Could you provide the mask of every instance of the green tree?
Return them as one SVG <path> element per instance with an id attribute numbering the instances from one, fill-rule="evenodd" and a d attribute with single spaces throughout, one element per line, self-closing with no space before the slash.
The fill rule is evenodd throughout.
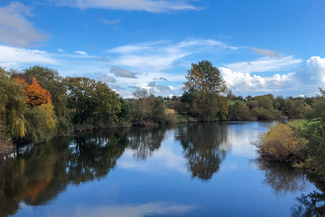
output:
<path id="1" fill-rule="evenodd" d="M 26 133 L 26 129 L 25 122 L 24 113 L 26 109 L 25 99 L 25 95 L 23 89 L 23 87 L 13 80 L 9 78 L 9 73 L 0 67 L 0 115 L 2 120 L 7 127 L 8 132 L 10 137 L 24 137 Z"/>
<path id="2" fill-rule="evenodd" d="M 236 121 L 247 121 L 252 119 L 251 116 L 249 107 L 244 105 L 241 101 L 235 101 L 235 103 L 229 107 L 229 120 Z"/>
<path id="3" fill-rule="evenodd" d="M 67 77 L 65 80 L 67 86 L 68 96 L 68 102 L 67 107 L 73 110 L 73 122 L 76 124 L 83 124 L 87 122 L 89 124 L 97 124 L 101 123 L 104 124 L 113 123 L 118 121 L 118 115 L 121 111 L 121 103 L 118 95 L 107 86 L 107 84 L 83 77 Z"/>
<path id="4" fill-rule="evenodd" d="M 260 96 L 258 99 L 258 106 L 270 111 L 273 111 L 274 107 L 273 109 L 273 105 L 272 98 L 268 95 L 264 95 L 266 96 Z"/>
<path id="5" fill-rule="evenodd" d="M 32 67 L 25 69 L 21 72 L 14 70 L 10 71 L 12 79 L 13 78 L 21 77 L 19 78 L 24 79 L 27 84 L 31 85 L 34 77 L 37 80 L 41 87 L 47 89 L 51 94 L 52 98 L 52 103 L 54 107 L 54 110 L 58 120 L 58 134 L 68 135 L 73 129 L 73 125 L 71 123 L 71 116 L 70 111 L 67 107 L 67 92 L 66 85 L 63 78 L 59 75 L 58 71 L 47 67 L 37 65 Z"/>
<path id="6" fill-rule="evenodd" d="M 134 94 L 134 96 L 138 99 L 132 100 L 131 104 L 131 110 L 132 122 L 136 125 L 150 125 L 154 123 L 155 124 L 164 124 L 166 121 L 167 117 L 165 113 L 165 108 L 162 101 L 160 97 L 155 97 L 154 95 L 147 93 L 149 92 L 145 89 L 138 89 Z"/>
<path id="7" fill-rule="evenodd" d="M 214 67 L 210 61 L 204 60 L 196 64 L 192 63 L 190 71 L 189 69 L 186 76 L 185 74 L 186 81 L 187 80 L 184 84 L 184 90 L 188 90 L 192 88 L 197 91 L 204 91 L 209 92 L 214 94 L 225 93 L 226 91 L 226 85 L 218 68 Z"/>

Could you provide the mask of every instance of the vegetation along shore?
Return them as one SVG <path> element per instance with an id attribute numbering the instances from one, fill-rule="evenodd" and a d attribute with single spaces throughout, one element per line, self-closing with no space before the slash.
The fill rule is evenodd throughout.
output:
<path id="1" fill-rule="evenodd" d="M 10 151 L 14 144 L 27 142 L 40 143 L 48 141 L 54 137 L 70 135 L 70 132 L 98 128 L 163 125 L 201 121 L 250 121 L 261 120 L 296 119 L 285 124 L 276 124 L 256 142 L 261 158 L 286 162 L 293 166 L 305 168 L 323 175 L 325 170 L 324 128 L 325 116 L 324 110 L 325 102 L 325 93 L 322 89 L 320 95 L 313 97 L 284 98 L 280 96 L 275 97 L 271 94 L 259 96 L 235 96 L 227 87 L 219 70 L 208 61 L 202 61 L 195 64 L 193 63 L 185 76 L 186 80 L 183 86 L 183 94 L 179 96 L 165 97 L 152 95 L 145 89 L 137 89 L 134 93 L 134 99 L 124 99 L 105 83 L 84 77 L 61 77 L 56 70 L 37 65 L 20 71 L 11 69 L 7 70 L 0 68 L 0 152 L 4 153 Z"/>

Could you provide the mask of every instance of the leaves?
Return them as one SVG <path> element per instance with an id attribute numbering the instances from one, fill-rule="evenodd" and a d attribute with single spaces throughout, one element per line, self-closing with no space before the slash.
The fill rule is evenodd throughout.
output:
<path id="1" fill-rule="evenodd" d="M 26 100 L 25 99 L 26 104 L 27 104 L 33 107 L 36 106 L 38 106 L 42 104 L 52 103 L 51 96 L 50 92 L 44 88 L 41 87 L 35 77 L 32 80 L 32 84 L 30 85 L 27 84 L 24 79 L 22 79 L 19 77 L 18 77 L 14 79 L 17 83 L 23 86 L 25 90 Z"/>
<path id="2" fill-rule="evenodd" d="M 188 90 L 191 88 L 198 91 L 206 91 L 214 94 L 225 93 L 226 91 L 226 85 L 219 70 L 215 67 L 213 66 L 211 62 L 204 60 L 196 64 L 192 63 L 191 68 L 185 76 L 187 80 L 184 84 L 184 90 Z"/>

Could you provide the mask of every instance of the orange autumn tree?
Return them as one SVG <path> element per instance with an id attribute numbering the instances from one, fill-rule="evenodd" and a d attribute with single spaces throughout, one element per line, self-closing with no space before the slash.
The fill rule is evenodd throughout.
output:
<path id="1" fill-rule="evenodd" d="M 26 100 L 26 104 L 28 104 L 32 107 L 37 106 L 44 104 L 52 103 L 51 96 L 50 92 L 46 89 L 41 87 L 38 82 L 34 77 L 31 85 L 30 85 L 25 82 L 25 79 L 20 79 L 22 78 L 18 77 L 14 79 L 14 80 L 21 85 L 24 86 L 25 90 Z"/>

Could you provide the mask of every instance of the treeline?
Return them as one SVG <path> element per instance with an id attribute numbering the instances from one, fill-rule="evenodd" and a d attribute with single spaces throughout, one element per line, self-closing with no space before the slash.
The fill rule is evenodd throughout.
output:
<path id="1" fill-rule="evenodd" d="M 280 96 L 275 97 L 271 94 L 252 97 L 251 95 L 244 98 L 241 96 L 235 96 L 232 91 L 226 88 L 226 84 L 221 75 L 219 70 L 208 61 L 202 61 L 197 64 L 193 64 L 186 76 L 187 81 L 184 84 L 184 92 L 182 96 L 164 99 L 170 101 L 165 105 L 168 107 L 175 110 L 178 114 L 193 117 L 197 120 L 202 121 L 228 120 L 235 121 L 273 120 L 278 119 L 299 119 L 303 118 L 305 113 L 311 109 L 312 104 L 316 102 L 319 99 L 315 97 L 294 98 L 292 97 L 284 98 Z"/>
<path id="2" fill-rule="evenodd" d="M 31 142 L 38 143 L 51 140 L 53 137 L 61 135 L 69 135 L 71 132 L 96 128 L 103 128 L 115 126 L 146 125 L 155 124 L 163 125 L 167 123 L 167 115 L 160 97 L 156 97 L 144 90 L 140 90 L 135 93 L 137 100 L 129 100 L 125 101 L 120 95 L 110 89 L 107 84 L 102 82 L 83 77 L 68 77 L 64 78 L 59 75 L 57 71 L 46 67 L 34 66 L 21 71 L 13 70 L 7 71 L 0 67 L 0 94 L 1 98 L 0 103 L 0 152 L 4 152 L 10 147 L 11 139 L 17 142 Z"/>
<path id="3" fill-rule="evenodd" d="M 40 66 L 31 67 L 21 71 L 0 69 L 0 152 L 4 152 L 10 145 L 12 139 L 16 142 L 31 142 L 38 143 L 48 141 L 59 135 L 68 135 L 73 131 L 120 126 L 124 127 L 134 125 L 138 126 L 161 125 L 185 122 L 204 121 L 223 121 L 227 120 L 240 121 L 284 119 L 298 119 L 303 118 L 305 113 L 311 109 L 312 104 L 316 102 L 318 98 L 291 98 L 275 97 L 270 94 L 262 96 L 249 97 L 234 96 L 227 87 L 219 70 L 208 61 L 202 61 L 196 64 L 192 64 L 191 69 L 187 72 L 182 96 L 165 97 L 156 97 L 145 89 L 139 89 L 134 92 L 135 99 L 124 99 L 118 94 L 110 89 L 106 83 L 83 77 L 61 77 L 56 70 Z"/>

